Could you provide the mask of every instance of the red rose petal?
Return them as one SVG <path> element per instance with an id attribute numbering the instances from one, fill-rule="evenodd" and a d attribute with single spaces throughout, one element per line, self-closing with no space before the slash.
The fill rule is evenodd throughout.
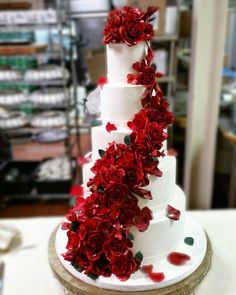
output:
<path id="1" fill-rule="evenodd" d="M 167 150 L 167 155 L 169 156 L 173 156 L 177 157 L 178 156 L 178 152 L 174 149 L 172 148 Z"/>
<path id="2" fill-rule="evenodd" d="M 169 205 L 167 207 L 167 217 L 172 220 L 176 221 L 179 220 L 181 212 L 177 209 L 176 209 L 173 207 Z"/>
<path id="3" fill-rule="evenodd" d="M 148 274 L 152 272 L 153 268 L 153 265 L 151 264 L 149 265 L 145 265 L 141 267 L 142 271 Z"/>
<path id="4" fill-rule="evenodd" d="M 71 187 L 70 194 L 71 196 L 80 197 L 78 196 L 83 196 L 83 187 L 80 185 L 75 185 Z"/>
<path id="5" fill-rule="evenodd" d="M 156 77 L 159 78 L 163 77 L 163 73 L 159 72 L 156 72 Z"/>
<path id="6" fill-rule="evenodd" d="M 152 281 L 156 282 L 160 282 L 164 280 L 165 278 L 165 276 L 163 272 L 157 272 L 159 273 L 152 272 L 148 274 L 148 276 Z"/>
<path id="7" fill-rule="evenodd" d="M 116 124 L 111 124 L 109 121 L 106 125 L 106 128 L 107 132 L 110 132 L 118 129 L 117 128 L 115 125 Z"/>
<path id="8" fill-rule="evenodd" d="M 77 159 L 77 165 L 80 166 L 84 165 L 85 164 L 90 162 L 91 161 L 90 158 L 83 156 L 78 156 Z"/>
<path id="9" fill-rule="evenodd" d="M 61 229 L 64 230 L 68 230 L 70 227 L 70 223 L 66 222 L 64 222 L 63 224 L 62 222 Z"/>
<path id="10" fill-rule="evenodd" d="M 101 86 L 102 86 L 108 82 L 107 77 L 103 77 L 103 76 L 99 78 L 97 84 Z"/>
<path id="11" fill-rule="evenodd" d="M 178 266 L 183 265 L 192 258 L 186 254 L 178 252 L 173 252 L 168 255 L 167 259 L 170 263 Z"/>

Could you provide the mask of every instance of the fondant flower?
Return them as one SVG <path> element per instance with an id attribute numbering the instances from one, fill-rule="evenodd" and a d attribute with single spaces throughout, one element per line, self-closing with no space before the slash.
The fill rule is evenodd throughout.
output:
<path id="1" fill-rule="evenodd" d="M 152 66 L 149 66 L 145 67 L 143 72 L 139 75 L 139 80 L 138 78 L 139 84 L 146 85 L 153 85 L 151 84 L 155 83 L 155 70 Z"/>
<path id="2" fill-rule="evenodd" d="M 123 168 L 119 168 L 115 166 L 110 166 L 106 171 L 104 175 L 104 176 L 109 184 L 121 184 L 124 178 L 125 174 L 125 172 Z"/>
<path id="3" fill-rule="evenodd" d="M 128 124 L 128 126 L 132 128 L 130 129 L 143 130 L 145 128 L 146 124 L 148 121 L 147 115 L 147 111 L 144 109 L 143 109 L 136 114 L 135 115 L 133 120 L 132 121 L 132 126 L 129 121 Z"/>
<path id="4" fill-rule="evenodd" d="M 105 254 L 106 253 L 102 253 L 99 258 L 99 259 L 94 262 L 93 267 L 93 272 L 99 276 L 101 275 L 105 277 L 110 277 L 112 273 L 111 272 L 110 267 L 110 263 Z"/>
<path id="5" fill-rule="evenodd" d="M 138 20 L 131 20 L 121 27 L 119 31 L 121 39 L 121 40 L 129 46 L 132 46 L 137 44 L 137 43 L 142 41 L 145 40 L 145 33 L 146 25 L 144 21 L 142 19 L 141 21 L 137 19 Z"/>
<path id="6" fill-rule="evenodd" d="M 133 220 L 135 216 L 135 212 L 134 212 L 133 208 L 127 205 L 121 207 L 119 211 L 119 220 L 120 224 L 122 224 L 124 228 L 127 228 L 132 226 L 133 224 Z"/>
<path id="7" fill-rule="evenodd" d="M 128 239 L 124 237 L 123 237 L 120 239 L 119 239 L 114 236 L 110 236 L 104 244 L 104 252 L 108 260 L 112 260 L 115 256 L 116 257 L 123 255 L 127 250 L 127 248 L 131 248 L 133 246 L 132 242 Z"/>
<path id="8" fill-rule="evenodd" d="M 102 252 L 103 248 L 104 238 L 104 236 L 101 231 L 97 230 L 91 231 L 93 232 L 88 233 L 86 240 L 86 253 L 88 258 L 92 261 L 93 261 L 97 260 Z"/>
<path id="9" fill-rule="evenodd" d="M 153 122 L 148 125 L 146 130 L 148 139 L 153 145 L 158 146 L 159 144 L 160 148 L 162 146 L 162 142 L 167 139 L 168 136 L 167 135 L 161 126 L 156 123 L 157 122 Z"/>
<path id="10" fill-rule="evenodd" d="M 111 207 L 118 207 L 124 204 L 126 197 L 128 193 L 128 187 L 124 184 L 113 184 L 115 185 L 111 185 L 105 192 L 105 195 L 108 201 L 111 205 Z"/>
<path id="11" fill-rule="evenodd" d="M 149 109 L 148 114 L 148 116 L 151 122 L 155 122 L 158 123 L 159 126 L 163 126 L 163 128 L 165 128 L 172 123 L 173 119 L 173 117 L 172 113 L 164 109 L 163 110 L 161 106 L 157 109 Z"/>
<path id="12" fill-rule="evenodd" d="M 121 281 L 126 281 L 128 278 L 129 280 L 130 275 L 137 270 L 138 270 L 140 264 L 138 260 L 134 258 L 132 252 L 128 250 L 126 254 L 121 256 L 115 257 L 111 260 L 110 265 L 112 273 L 116 275 Z"/>

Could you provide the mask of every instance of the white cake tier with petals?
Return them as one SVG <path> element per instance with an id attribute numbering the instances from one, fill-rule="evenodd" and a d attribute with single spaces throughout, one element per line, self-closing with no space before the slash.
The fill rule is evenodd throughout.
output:
<path id="1" fill-rule="evenodd" d="M 136 72 L 132 69 L 132 65 L 138 61 L 141 61 L 145 56 L 147 52 L 148 47 L 146 42 L 142 42 L 134 46 L 129 47 L 125 44 L 121 43 L 115 44 L 110 44 L 106 45 L 107 59 L 107 72 L 108 72 L 107 76 L 109 84 L 118 83 L 127 83 L 127 74 L 134 73 Z"/>
<path id="2" fill-rule="evenodd" d="M 91 137 L 92 135 L 92 159 L 95 160 L 99 158 L 99 152 L 98 154 L 99 149 L 105 150 L 109 147 L 109 143 L 111 143 L 115 141 L 117 143 L 124 143 L 124 139 L 126 135 L 130 135 L 132 131 L 124 124 L 122 127 L 118 126 L 117 125 L 117 130 L 115 130 L 111 132 L 107 132 L 106 127 L 104 124 L 103 125 L 95 127 L 92 128 Z M 165 151 L 166 149 L 166 140 L 163 144 L 163 146 L 162 150 Z"/>
<path id="3" fill-rule="evenodd" d="M 175 221 L 171 220 L 167 217 L 166 206 L 164 207 L 154 209 L 152 206 L 152 201 L 149 201 L 150 204 L 149 207 L 153 212 L 153 217 L 147 230 L 143 232 L 138 231 L 136 228 L 131 228 L 131 233 L 133 234 L 134 238 L 132 251 L 136 252 L 141 251 L 144 258 L 142 263 L 143 265 L 152 264 L 153 261 L 157 261 L 161 260 L 174 250 L 174 249 L 183 238 L 185 227 L 185 198 L 184 194 L 180 188 L 175 185 L 174 188 L 174 192 L 171 198 L 169 199 L 168 204 L 177 209 L 181 211 L 181 216 L 179 220 Z"/>
<path id="4" fill-rule="evenodd" d="M 159 167 L 162 172 L 162 177 L 149 176 L 149 185 L 143 188 L 149 190 L 152 194 L 153 200 L 145 200 L 141 198 L 138 198 L 139 206 L 141 208 L 148 206 L 152 210 L 163 210 L 167 205 L 175 193 L 176 173 L 176 161 L 175 157 L 171 156 L 167 156 L 161 159 Z M 91 171 L 91 167 L 95 164 L 92 162 L 87 164 L 83 165 L 83 182 L 85 186 L 85 192 L 87 196 L 89 193 L 88 189 L 86 186 L 88 180 L 94 176 L 93 172 Z"/>

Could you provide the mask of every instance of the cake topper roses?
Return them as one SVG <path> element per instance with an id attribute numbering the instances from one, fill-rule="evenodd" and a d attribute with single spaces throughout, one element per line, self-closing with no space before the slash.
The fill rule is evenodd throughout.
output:
<path id="1" fill-rule="evenodd" d="M 153 27 L 150 23 L 150 19 L 153 14 L 158 10 L 156 7 L 149 7 L 147 11 L 148 12 L 144 12 L 137 8 L 127 7 L 122 8 L 124 9 L 116 9 L 110 12 L 106 24 L 104 28 L 104 44 L 113 43 L 126 43 L 129 47 L 138 44 L 139 42 L 151 40 L 154 34 L 153 31 Z"/>

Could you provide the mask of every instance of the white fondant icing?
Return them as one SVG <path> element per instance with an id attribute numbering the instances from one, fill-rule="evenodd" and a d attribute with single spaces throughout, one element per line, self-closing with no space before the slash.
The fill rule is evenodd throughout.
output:
<path id="1" fill-rule="evenodd" d="M 117 143 L 124 143 L 124 139 L 126 135 L 130 135 L 132 131 L 126 126 L 116 126 L 117 128 L 118 129 L 110 132 L 107 132 L 105 125 L 100 125 L 102 126 L 93 127 L 92 130 L 91 134 L 92 140 L 92 159 L 94 160 L 100 158 L 98 151 L 100 149 L 106 150 L 109 146 L 109 143 L 111 143 L 115 141 Z M 166 140 L 163 144 L 163 146 L 162 150 L 166 151 Z M 109 122 L 112 123 L 113 121 Z"/>
<path id="2" fill-rule="evenodd" d="M 110 84 L 106 84 L 103 88 L 101 92 L 101 114 L 103 123 L 106 124 L 106 122 L 111 122 L 119 126 L 121 124 L 126 125 L 128 121 L 133 119 L 135 114 L 142 108 L 141 101 L 144 96 L 144 93 L 146 89 L 145 87 L 138 85 Z"/>
<path id="3" fill-rule="evenodd" d="M 206 254 L 207 244 L 206 234 L 199 224 L 188 214 L 186 214 L 186 224 L 185 231 L 180 241 L 172 251 L 182 252 L 190 256 L 192 259 L 185 264 L 180 266 L 176 266 L 171 264 L 167 261 L 166 256 L 162 259 L 157 261 L 153 258 L 152 263 L 154 272 L 164 272 L 165 278 L 162 282 L 156 283 L 147 277 L 142 271 L 138 271 L 132 275 L 129 280 L 122 282 L 113 275 L 109 278 L 101 276 L 96 280 L 92 280 L 87 276 L 79 272 L 67 261 L 65 261 L 61 254 L 66 252 L 67 236 L 66 231 L 64 231 L 59 227 L 56 237 L 56 251 L 60 261 L 65 268 L 75 277 L 93 286 L 110 290 L 115 290 L 123 292 L 130 291 L 142 291 L 160 289 L 171 285 L 181 281 L 193 273 L 199 266 L 202 262 Z M 194 246 L 189 246 L 184 243 L 184 238 L 188 236 L 194 237 Z"/>
<path id="4" fill-rule="evenodd" d="M 123 43 L 110 44 L 106 45 L 107 59 L 107 69 L 108 75 L 107 75 L 109 83 L 127 83 L 127 74 L 136 73 L 132 66 L 135 62 L 140 61 L 144 58 L 147 50 L 147 45 L 144 41 L 134 46 L 130 47 Z"/>

